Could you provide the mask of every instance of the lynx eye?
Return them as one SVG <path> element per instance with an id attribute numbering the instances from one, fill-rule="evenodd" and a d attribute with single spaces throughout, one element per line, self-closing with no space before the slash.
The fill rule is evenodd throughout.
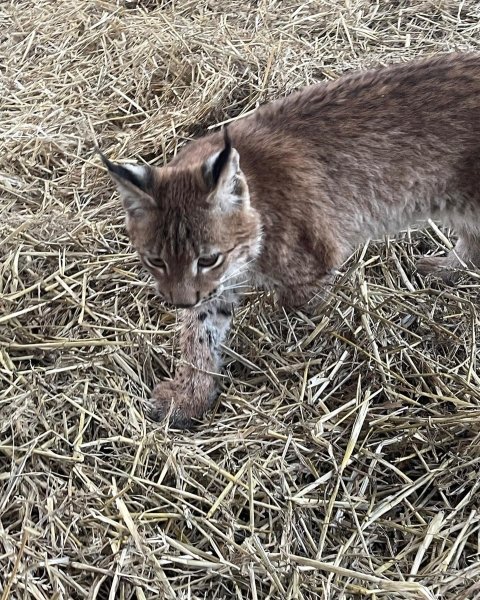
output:
<path id="1" fill-rule="evenodd" d="M 224 257 L 221 253 L 214 253 L 213 254 L 200 256 L 197 261 L 198 268 L 207 269 L 212 269 L 218 267 L 223 263 Z"/>
<path id="2" fill-rule="evenodd" d="M 145 256 L 144 259 L 146 264 L 150 267 L 156 269 L 166 270 L 166 264 L 164 260 L 159 257 L 149 257 Z"/>

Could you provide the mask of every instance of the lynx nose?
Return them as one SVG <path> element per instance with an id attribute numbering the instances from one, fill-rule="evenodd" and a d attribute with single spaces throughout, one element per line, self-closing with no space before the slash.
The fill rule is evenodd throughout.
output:
<path id="1" fill-rule="evenodd" d="M 174 292 L 169 294 L 170 298 L 170 304 L 178 308 L 192 308 L 199 302 L 200 298 L 200 292 L 195 290 L 183 290 L 177 293 Z"/>
<path id="2" fill-rule="evenodd" d="M 176 303 L 174 304 L 166 303 L 173 307 L 183 309 L 187 308 L 191 308 L 195 306 L 195 304 L 188 304 Z"/>

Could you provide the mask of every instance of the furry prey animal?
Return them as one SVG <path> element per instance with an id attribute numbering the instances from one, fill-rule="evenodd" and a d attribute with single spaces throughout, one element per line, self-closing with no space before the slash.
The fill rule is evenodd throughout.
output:
<path id="1" fill-rule="evenodd" d="M 216 132 L 189 143 L 166 167 L 113 163 L 102 157 L 123 199 L 128 235 L 145 268 L 154 278 L 160 299 L 180 309 L 182 359 L 173 380 L 159 382 L 153 391 L 151 415 L 158 420 L 169 416 L 172 426 L 188 427 L 205 413 L 216 396 L 215 375 L 221 367 L 220 347 L 226 337 L 234 309 L 246 285 L 272 289 L 283 306 L 298 307 L 314 299 L 357 245 L 432 218 L 454 227 L 459 237 L 454 250 L 444 257 L 423 257 L 418 264 L 418 271 L 449 279 L 457 268 L 480 266 L 480 54 L 452 54 L 343 76 L 333 82 L 315 84 L 257 109 L 253 114 L 230 125 L 227 133 Z"/>

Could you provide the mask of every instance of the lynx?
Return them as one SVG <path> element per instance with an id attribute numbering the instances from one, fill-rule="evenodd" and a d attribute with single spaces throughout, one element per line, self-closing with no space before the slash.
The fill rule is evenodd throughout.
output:
<path id="1" fill-rule="evenodd" d="M 293 308 L 303 306 L 317 297 L 358 244 L 433 218 L 454 227 L 459 238 L 453 251 L 443 257 L 424 257 L 418 261 L 418 272 L 451 280 L 458 267 L 480 267 L 480 54 L 453 54 L 341 76 L 337 81 L 313 85 L 257 109 L 252 115 L 233 123 L 228 127 L 187 144 L 166 167 L 114 163 L 102 156 L 123 200 L 128 235 L 141 261 L 154 278 L 158 294 L 167 306 L 179 308 L 181 359 L 174 378 L 156 384 L 151 401 L 151 416 L 158 421 L 168 417 L 172 426 L 188 428 L 205 413 L 217 395 L 215 376 L 221 368 L 221 345 L 226 338 L 234 309 L 248 285 L 273 291 L 282 305 Z"/>

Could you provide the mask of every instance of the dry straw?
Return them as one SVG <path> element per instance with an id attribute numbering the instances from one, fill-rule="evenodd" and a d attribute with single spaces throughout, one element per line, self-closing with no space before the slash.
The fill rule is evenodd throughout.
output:
<path id="1" fill-rule="evenodd" d="M 118 2 L 111 0 L 4 0 L 0 4 L 0 599 L 253 599 L 478 599 L 480 595 L 480 399 L 477 357 L 479 274 L 466 274 L 455 289 L 423 280 L 415 273 L 414 258 L 423 252 L 444 253 L 452 236 L 435 227 L 362 249 L 345 267 L 334 295 L 316 318 L 277 311 L 268 298 L 253 296 L 236 318 L 221 399 L 196 432 L 182 434 L 145 422 L 141 404 L 156 379 L 172 373 L 176 362 L 175 315 L 162 311 L 126 240 L 119 203 L 92 149 L 97 142 L 109 156 L 163 164 L 186 140 L 307 83 L 333 78 L 346 70 L 457 49 L 477 48 L 480 37 L 480 10 L 477 2 L 201 0 Z"/>

